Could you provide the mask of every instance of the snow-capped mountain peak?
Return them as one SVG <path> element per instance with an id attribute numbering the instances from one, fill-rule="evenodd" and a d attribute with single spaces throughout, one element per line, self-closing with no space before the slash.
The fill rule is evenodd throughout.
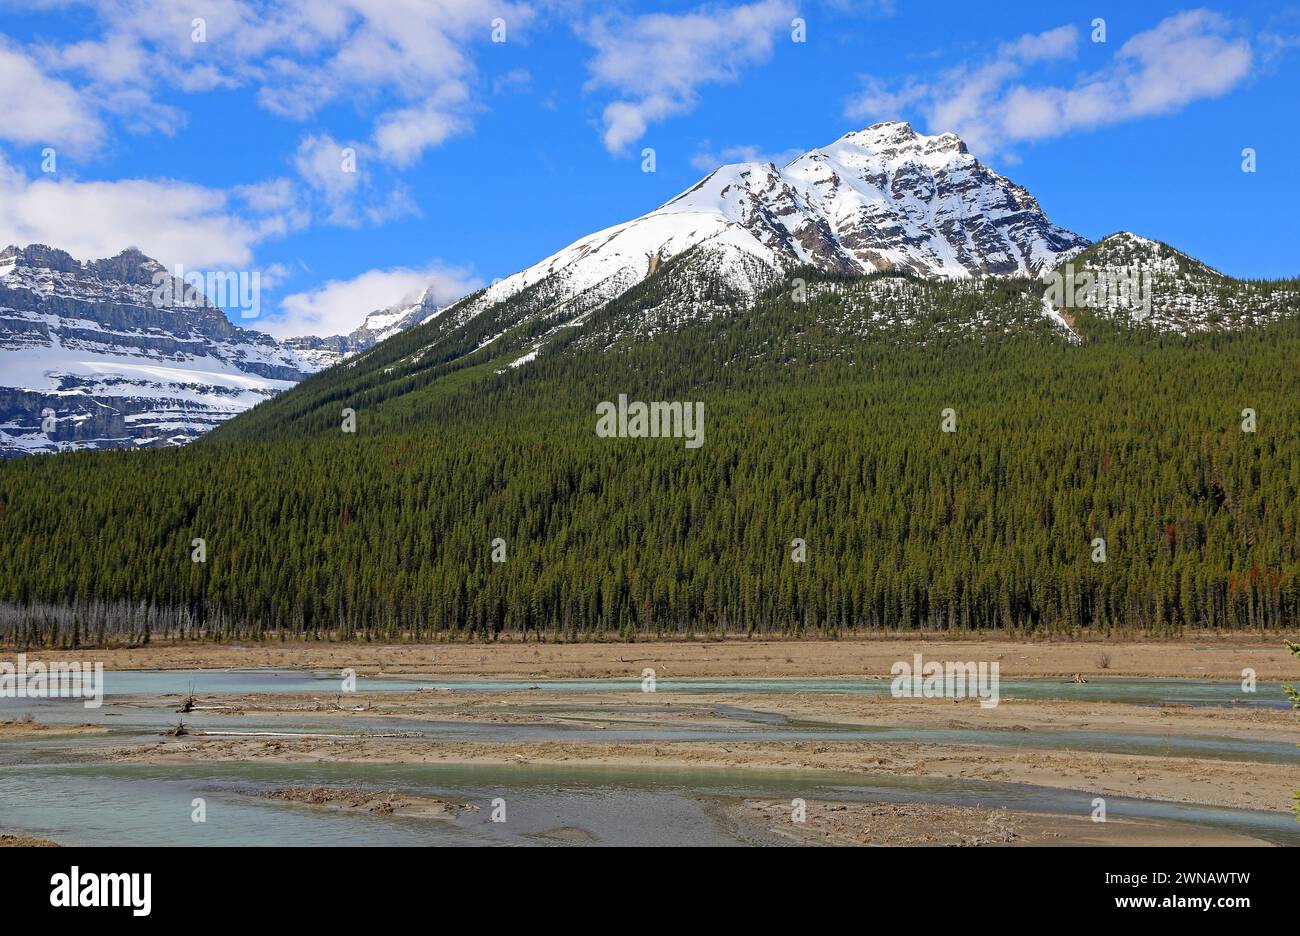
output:
<path id="1" fill-rule="evenodd" d="M 955 133 L 949 132 L 932 136 L 917 133 L 908 122 L 890 121 L 876 124 L 859 131 L 850 131 L 826 147 L 819 148 L 793 160 L 791 164 L 818 154 L 825 155 L 847 167 L 897 167 L 906 162 L 916 161 L 935 169 L 943 168 L 956 156 L 969 155 L 966 145 Z"/>
<path id="2" fill-rule="evenodd" d="M 688 189 L 644 216 L 588 235 L 542 261 L 493 285 L 457 314 L 468 315 L 545 281 L 552 313 L 578 315 L 616 297 L 677 255 L 699 247 L 716 255 L 714 266 L 731 284 L 752 293 L 800 263 L 842 273 L 904 271 L 926 276 L 1032 275 L 1051 268 L 1086 247 L 1087 240 L 1052 223 L 1027 191 L 979 162 L 956 134 L 923 135 L 904 122 L 886 122 L 846 134 L 827 146 L 811 150 L 782 167 L 760 162 L 725 164 Z"/>
<path id="3" fill-rule="evenodd" d="M 789 163 L 781 172 L 827 222 L 837 242 L 859 271 L 905 270 L 921 275 L 956 277 L 985 274 L 1035 274 L 1088 245 L 1086 240 L 1051 223 L 1037 202 L 1026 190 L 980 163 L 956 134 L 922 135 L 903 122 L 888 122 L 850 133 L 826 147 L 813 150 Z"/>

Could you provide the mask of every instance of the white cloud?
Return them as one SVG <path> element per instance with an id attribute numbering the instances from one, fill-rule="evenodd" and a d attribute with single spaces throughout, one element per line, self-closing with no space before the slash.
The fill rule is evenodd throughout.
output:
<path id="1" fill-rule="evenodd" d="M 0 244 L 47 243 L 82 259 L 110 257 L 133 245 L 168 266 L 181 264 L 191 269 L 251 269 L 254 245 L 293 227 L 293 213 L 257 209 L 245 202 L 243 211 L 236 210 L 242 190 L 233 193 L 170 179 L 131 179 L 112 181 L 79 181 L 65 178 L 43 177 L 32 179 L 0 158 Z"/>
<path id="2" fill-rule="evenodd" d="M 643 137 L 650 123 L 695 108 L 699 98 L 699 85 L 736 81 L 743 68 L 767 61 L 772 55 L 777 35 L 789 30 L 796 9 L 789 0 L 761 0 L 752 4 L 732 7 L 706 7 L 687 14 L 649 14 L 633 17 L 600 17 L 580 28 L 579 33 L 597 52 L 589 64 L 591 77 L 587 84 L 588 90 L 614 89 L 621 98 L 608 104 L 602 113 L 604 143 L 609 152 L 620 153 Z"/>
<path id="3" fill-rule="evenodd" d="M 418 160 L 426 149 L 439 145 L 452 136 L 465 132 L 468 128 L 468 121 L 456 113 L 456 107 L 468 97 L 468 90 L 462 85 L 458 83 L 444 86 L 436 95 L 417 106 L 389 112 L 378 120 L 374 132 L 374 142 L 379 157 L 400 167 L 408 166 Z"/>
<path id="4" fill-rule="evenodd" d="M 92 150 L 100 144 L 104 131 L 100 120 L 69 84 L 45 74 L 21 49 L 0 35 L 0 97 L 3 101 L 3 115 L 0 119 L 0 138 L 20 143 L 38 143 L 67 148 L 75 152 Z"/>
<path id="5" fill-rule="evenodd" d="M 407 268 L 373 269 L 347 280 L 331 280 L 315 289 L 286 296 L 280 303 L 280 313 L 259 322 L 259 329 L 280 337 L 313 334 L 323 336 L 349 333 L 358 327 L 370 312 L 406 301 L 413 301 L 428 287 L 436 304 L 446 305 L 481 287 L 483 283 L 463 269 L 445 267 L 436 263 L 421 269 Z"/>
<path id="6" fill-rule="evenodd" d="M 1010 59 L 1026 63 L 1076 58 L 1079 35 L 1078 29 L 1072 25 L 1066 25 L 1036 34 L 1027 34 L 1010 43 L 1000 46 L 998 57 L 1004 60 Z"/>
<path id="7" fill-rule="evenodd" d="M 850 99 L 845 109 L 846 116 L 852 119 L 871 121 L 894 119 L 904 114 L 907 109 L 926 97 L 929 92 L 928 86 L 919 83 L 913 78 L 896 87 L 892 87 L 889 82 L 875 76 L 865 75 L 860 78 L 860 90 Z"/>
<path id="8" fill-rule="evenodd" d="M 244 205 L 245 213 L 258 219 L 259 238 L 280 236 L 305 228 L 310 224 L 310 212 L 299 188 L 290 178 L 279 177 L 254 184 L 235 186 L 230 193 Z"/>
<path id="9" fill-rule="evenodd" d="M 804 150 L 792 149 L 773 153 L 752 145 L 726 147 L 715 153 L 707 146 L 693 156 L 690 161 L 692 166 L 702 172 L 709 172 L 724 164 L 742 162 L 772 163 L 779 167 L 783 166 L 801 154 Z"/>
<path id="10" fill-rule="evenodd" d="M 356 143 L 341 143 L 328 134 L 306 136 L 300 143 L 293 160 L 295 168 L 324 209 L 325 219 L 328 223 L 351 227 L 359 226 L 363 220 L 377 223 L 410 214 L 417 214 L 418 210 L 405 187 L 399 184 L 377 197 L 371 189 L 369 174 L 365 167 L 372 154 L 372 148 Z"/>
<path id="11" fill-rule="evenodd" d="M 427 149 L 466 129 L 471 108 L 469 89 L 476 76 L 472 47 L 490 43 L 494 17 L 505 19 L 510 37 L 518 37 L 535 16 L 529 4 L 494 0 L 274 0 L 209 0 L 195 8 L 169 0 L 65 0 L 65 6 L 91 6 L 103 27 L 101 36 L 65 46 L 42 46 L 41 62 L 52 71 L 79 77 L 82 106 L 129 91 L 140 105 L 150 91 L 163 88 L 195 93 L 220 88 L 251 88 L 261 106 L 279 115 L 303 121 L 334 102 L 348 102 L 376 110 L 374 146 L 375 157 L 408 166 Z M 136 120 L 135 129 L 165 129 L 173 123 L 155 115 Z M 194 42 L 192 22 L 196 15 L 205 21 L 206 41 Z"/>
<path id="12" fill-rule="evenodd" d="M 294 270 L 282 263 L 274 262 L 260 269 L 260 287 L 265 290 L 272 291 L 277 290 L 289 279 L 293 276 Z"/>
<path id="13" fill-rule="evenodd" d="M 80 72 L 92 81 L 108 85 L 146 84 L 151 80 L 149 54 L 136 38 L 123 33 L 116 33 L 99 40 L 85 40 L 61 46 L 45 44 L 34 49 L 48 67 L 59 70 Z"/>
<path id="14" fill-rule="evenodd" d="M 328 219 L 331 223 L 355 224 L 354 196 L 360 185 L 360 156 L 355 144 L 341 144 L 328 134 L 306 136 L 300 143 L 294 157 L 294 165 L 300 175 L 314 191 L 320 195 L 328 210 Z"/>
<path id="15" fill-rule="evenodd" d="M 528 68 L 516 68 L 496 77 L 493 82 L 493 93 L 498 95 L 510 92 L 522 93 L 531 89 L 533 82 L 533 76 Z"/>
<path id="16" fill-rule="evenodd" d="M 187 123 L 186 115 L 176 108 L 155 102 L 147 92 L 139 88 L 122 88 L 106 90 L 99 100 L 103 108 L 117 116 L 127 130 L 133 133 L 161 132 L 169 136 L 173 135 Z"/>
<path id="17" fill-rule="evenodd" d="M 1124 42 L 1104 67 L 1065 86 L 1025 81 L 1026 69 L 1037 63 L 1074 58 L 1077 51 L 1078 33 L 1073 25 L 1023 37 L 1002 46 L 992 60 L 958 66 L 932 82 L 909 78 L 893 88 L 875 78 L 865 77 L 861 92 L 849 102 L 845 113 L 856 119 L 892 119 L 913 106 L 925 117 L 929 131 L 955 131 L 977 152 L 1004 155 L 1016 143 L 1046 139 L 1126 121 L 1176 112 L 1196 101 L 1221 96 L 1240 84 L 1251 72 L 1253 56 L 1249 40 L 1234 36 L 1227 20 L 1209 10 L 1193 10 L 1175 14 Z"/>
<path id="18" fill-rule="evenodd" d="M 1108 79 L 1108 89 L 1127 114 L 1138 115 L 1159 114 L 1177 110 L 1196 99 L 1221 96 L 1248 76 L 1252 63 L 1252 52 L 1248 40 L 1229 38 L 1229 23 L 1217 14 L 1203 10 L 1182 13 L 1164 20 L 1153 30 L 1136 35 L 1121 47 L 1119 54 L 1121 65 Z"/>

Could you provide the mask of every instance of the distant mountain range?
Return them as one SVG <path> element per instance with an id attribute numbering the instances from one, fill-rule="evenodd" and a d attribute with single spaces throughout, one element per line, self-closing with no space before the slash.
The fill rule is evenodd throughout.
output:
<path id="1" fill-rule="evenodd" d="M 330 366 L 345 358 L 365 350 L 398 333 L 427 321 L 445 308 L 434 300 L 432 290 L 427 288 L 409 302 L 374 310 L 366 316 L 361 325 L 348 334 L 328 337 L 306 336 L 285 338 L 280 341 L 286 348 L 291 349 L 317 369 Z"/>
<path id="2" fill-rule="evenodd" d="M 187 443 L 232 416 L 294 385 L 305 377 L 436 313 L 420 301 L 403 310 L 374 311 L 352 334 L 327 338 L 305 337 L 279 341 L 263 333 L 231 324 L 225 313 L 200 295 L 186 302 L 185 287 L 158 262 L 131 248 L 109 259 L 80 262 L 64 252 L 41 244 L 0 251 L 0 457 L 86 448 L 149 447 Z M 168 301 L 156 302 L 160 291 Z"/>
<path id="3" fill-rule="evenodd" d="M 625 338 L 648 338 L 691 321 L 726 315 L 781 283 L 798 289 L 801 271 L 858 281 L 873 298 L 870 314 L 825 282 L 812 286 L 814 297 L 836 294 L 824 317 L 836 328 L 977 328 L 983 284 L 1007 279 L 1095 273 L 1112 286 L 1140 269 L 1154 304 L 1137 318 L 1152 327 L 1180 330 L 1241 326 L 1277 318 L 1295 297 L 1269 284 L 1232 280 L 1170 247 L 1124 232 L 1094 244 L 1052 223 L 1028 191 L 979 163 L 955 134 L 921 135 L 905 123 L 887 122 L 853 133 L 785 164 L 743 163 L 723 166 L 668 203 L 637 219 L 588 235 L 540 262 L 444 308 L 427 291 L 413 301 L 374 311 L 349 335 L 281 339 L 235 326 L 211 304 L 155 304 L 153 278 L 167 270 L 135 249 L 106 260 L 82 262 L 46 245 L 7 248 L 0 261 L 0 456 L 84 448 L 179 445 L 332 364 L 364 354 L 421 325 L 428 337 L 409 352 L 395 345 L 375 359 L 396 375 L 459 359 L 493 359 L 500 368 L 522 367 L 553 347 L 606 348 Z M 1082 340 L 1067 304 L 1049 288 L 1022 320 L 1026 327 L 1056 326 L 1068 340 Z M 926 281 L 945 282 L 969 298 L 965 320 L 935 311 L 953 295 L 914 285 Z M 648 292 L 634 316 L 606 311 L 634 287 Z M 1129 314 L 1129 297 L 1102 290 L 1102 311 Z"/>
<path id="4" fill-rule="evenodd" d="M 66 449 L 177 444 L 190 441 L 220 422 L 293 385 L 316 368 L 267 335 L 233 326 L 221 310 L 207 305 L 155 305 L 154 275 L 167 273 L 161 264 L 132 249 L 106 260 L 79 262 L 63 251 L 40 245 L 0 251 L 0 424 L 0 455 L 58 451 Z"/>

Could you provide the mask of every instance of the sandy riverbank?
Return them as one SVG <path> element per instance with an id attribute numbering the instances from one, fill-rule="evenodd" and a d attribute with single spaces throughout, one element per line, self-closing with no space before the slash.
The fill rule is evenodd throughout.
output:
<path id="1" fill-rule="evenodd" d="M 805 801 L 795 820 L 794 803 L 748 799 L 714 804 L 714 810 L 745 840 L 762 844 L 876 846 L 1009 847 L 1077 845 L 1114 847 L 1133 846 L 1269 846 L 1262 840 L 1218 829 L 1203 829 L 1176 822 L 1117 818 L 1095 823 L 1091 818 L 923 803 Z M 479 814 L 481 806 L 403 792 L 329 787 L 289 787 L 260 792 L 259 798 L 308 808 L 442 821 Z M 591 840 L 582 830 L 571 829 L 565 839 L 576 842 Z"/>
<path id="2" fill-rule="evenodd" d="M 1213 739 L 1300 744 L 1300 717 L 1284 708 L 1005 698 L 996 707 L 982 708 L 976 700 L 913 699 L 818 692 L 643 692 L 631 677 L 628 691 L 526 690 L 499 692 L 434 689 L 406 692 L 366 692 L 363 677 L 357 693 L 247 693 L 200 696 L 192 713 L 212 735 L 171 738 L 116 750 L 114 757 L 165 762 L 227 760 L 503 763 L 828 770 L 1010 782 L 1193 804 L 1287 811 L 1300 778 L 1295 764 L 1223 758 L 1175 756 L 1174 739 L 1188 739 L 1213 749 Z M 483 742 L 377 736 L 390 719 L 395 731 L 434 722 L 540 727 L 556 731 L 553 740 Z M 977 744 L 959 738 L 913 742 L 898 739 L 804 742 L 746 736 L 762 728 L 766 725 L 817 729 L 889 729 L 986 733 Z M 216 733 L 239 732 L 243 717 L 283 716 L 290 732 L 296 714 L 338 723 L 338 732 L 356 731 L 348 723 L 363 718 L 369 738 L 286 738 L 224 737 Z M 564 740 L 565 729 L 660 731 L 699 729 L 728 733 L 735 739 L 616 742 Z M 1144 735 L 1149 752 L 1123 753 L 1089 750 L 1086 742 L 1070 743 L 1067 750 L 1034 741 L 1056 731 L 1098 736 Z M 1150 646 L 1111 646 L 1111 657 L 1148 670 Z M 771 655 L 774 646 L 714 645 L 712 650 L 756 663 L 748 654 Z M 1078 645 L 1003 645 L 1016 653 L 1081 652 Z M 180 697 L 124 699 L 125 703 L 174 710 Z M 634 645 L 642 652 L 698 653 L 710 647 Z M 512 666 L 519 647 L 494 647 L 497 671 Z M 540 648 L 571 652 L 559 665 L 573 666 L 575 653 L 592 653 L 597 647 Z M 1188 645 L 1178 652 L 1216 658 L 1250 651 L 1203 652 Z M 847 649 L 888 655 L 901 649 L 858 644 Z M 820 654 L 841 647 L 816 647 Z"/>
<path id="3" fill-rule="evenodd" d="M 29 652 L 40 659 L 100 662 L 113 669 L 167 669 L 253 667 L 288 667 L 338 671 L 349 667 L 364 675 L 399 674 L 510 676 L 537 678 L 630 677 L 651 666 L 659 678 L 685 677 L 882 676 L 893 663 L 921 652 L 927 659 L 1000 662 L 1001 678 L 1089 675 L 1240 679 L 1244 668 L 1254 669 L 1259 680 L 1300 679 L 1294 658 L 1282 647 L 1282 636 L 1251 633 L 1203 633 L 1173 641 L 1137 640 L 1032 641 L 918 634 L 867 639 L 782 641 L 737 638 L 724 641 L 614 642 L 559 644 L 502 640 L 495 643 L 374 644 L 271 641 L 230 646 L 190 642 L 130 648 Z"/>
<path id="4" fill-rule="evenodd" d="M 59 847 L 58 843 L 44 839 L 23 835 L 0 834 L 0 848 L 19 847 Z"/>
<path id="5" fill-rule="evenodd" d="M 9 739 L 66 735 L 102 734 L 107 732 L 107 728 L 97 725 L 86 724 L 78 725 L 56 724 L 25 720 L 0 721 L 0 740 Z"/>
<path id="6" fill-rule="evenodd" d="M 1296 764 L 1078 750 L 1060 750 L 1018 745 L 1013 733 L 1004 745 L 897 741 L 752 741 L 737 731 L 734 740 L 650 741 L 446 741 L 421 738 L 284 736 L 272 738 L 220 734 L 164 738 L 116 748 L 104 755 L 112 759 L 164 764 L 231 761 L 266 762 L 524 764 L 581 767 L 776 769 L 832 771 L 889 776 L 945 778 L 1020 783 L 1106 795 L 1274 811 L 1289 810 L 1298 777 Z"/>
<path id="7" fill-rule="evenodd" d="M 735 723 L 716 714 L 720 706 L 736 706 L 789 721 L 857 727 L 899 727 L 995 730 L 999 731 L 1068 730 L 1190 736 L 1198 735 L 1300 743 L 1300 720 L 1290 710 L 1242 706 L 1138 705 L 1111 702 L 1005 698 L 994 708 L 982 708 L 976 700 L 915 699 L 807 692 L 781 694 L 757 692 L 733 694 L 676 691 L 672 693 L 546 691 L 490 692 L 433 690 L 414 692 L 369 692 L 363 691 L 347 695 L 246 693 L 203 696 L 195 703 L 194 715 L 309 714 L 339 719 L 341 727 L 350 718 L 415 718 L 440 721 L 590 727 L 702 725 L 708 723 L 725 726 Z M 132 704 L 169 708 L 179 703 L 179 696 L 160 700 L 133 699 Z"/>
<path id="8" fill-rule="evenodd" d="M 762 800 L 749 800 L 726 808 L 727 817 L 748 834 L 794 845 L 1004 847 L 1079 845 L 1113 847 L 1140 846 L 1193 847 L 1268 846 L 1268 842 L 1226 831 L 1151 820 L 1111 819 L 1101 824 L 1089 818 L 927 804 L 806 802 L 801 822 L 795 822 L 791 803 Z"/>

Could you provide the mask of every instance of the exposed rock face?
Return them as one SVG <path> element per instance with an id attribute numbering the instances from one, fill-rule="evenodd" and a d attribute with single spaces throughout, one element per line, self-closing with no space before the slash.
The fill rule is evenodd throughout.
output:
<path id="1" fill-rule="evenodd" d="M 1013 274 L 1038 275 L 1083 250 L 1089 241 L 1052 223 L 1029 192 L 978 162 L 955 134 L 927 136 L 898 121 L 847 134 L 827 147 L 812 150 L 780 168 L 768 162 L 725 165 L 647 216 L 591 234 L 535 265 L 489 287 L 471 303 L 454 307 L 462 321 L 495 303 L 534 287 L 545 297 L 546 313 L 560 318 L 581 315 L 631 288 L 664 262 L 695 248 L 712 255 L 723 281 L 742 292 L 756 292 L 792 266 L 807 264 L 842 274 L 894 271 L 948 278 Z"/>
<path id="2" fill-rule="evenodd" d="M 111 258 L 81 263 L 63 251 L 40 244 L 0 251 L 0 457 L 73 448 L 143 447 L 187 443 L 223 420 L 292 385 L 320 367 L 265 334 L 238 327 L 200 295 L 188 298 L 162 265 L 131 248 Z M 162 274 L 164 301 L 158 302 L 155 276 Z"/>
<path id="3" fill-rule="evenodd" d="M 902 270 L 922 275 L 959 276 L 989 274 L 1036 273 L 1088 245 L 1086 240 L 1053 224 L 1026 190 L 978 162 L 956 135 L 923 136 L 904 123 L 890 122 L 851 133 L 827 147 L 811 151 L 778 171 L 796 197 L 809 207 L 796 232 L 807 231 L 816 243 L 824 243 L 825 264 L 870 272 L 874 270 Z"/>

